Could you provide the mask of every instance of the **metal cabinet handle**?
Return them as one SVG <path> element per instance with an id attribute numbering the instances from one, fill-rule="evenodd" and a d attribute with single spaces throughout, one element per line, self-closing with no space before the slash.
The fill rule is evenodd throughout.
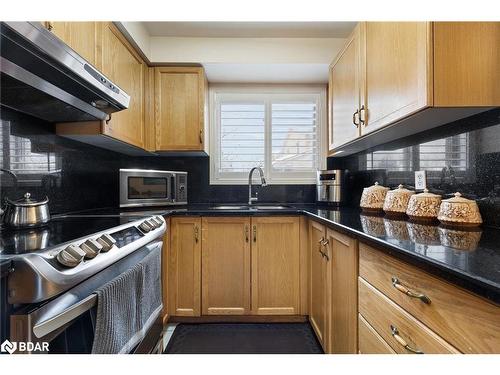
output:
<path id="1" fill-rule="evenodd" d="M 195 226 L 194 229 L 194 238 L 196 243 L 198 243 L 199 239 L 199 230 L 198 226 Z"/>
<path id="2" fill-rule="evenodd" d="M 365 124 L 365 120 L 366 120 L 365 116 L 362 116 L 362 113 L 366 112 L 366 110 L 364 104 L 363 104 L 360 109 L 359 112 L 359 121 L 361 125 L 364 125 Z"/>
<path id="3" fill-rule="evenodd" d="M 248 225 L 245 225 L 245 240 L 248 244 L 249 240 L 249 229 Z"/>
<path id="4" fill-rule="evenodd" d="M 424 354 L 424 352 L 418 349 L 412 347 L 408 345 L 408 344 L 400 335 L 398 330 L 396 326 L 391 325 L 391 333 L 395 340 L 408 351 L 413 353 L 416 354 Z"/>
<path id="5" fill-rule="evenodd" d="M 52 21 L 47 21 L 47 29 L 48 31 L 52 31 L 53 29 L 53 25 Z"/>
<path id="6" fill-rule="evenodd" d="M 356 122 L 356 115 L 360 114 L 359 113 L 359 109 L 357 109 L 353 114 L 352 119 L 353 123 L 357 128 L 359 125 L 360 124 Z"/>
<path id="7" fill-rule="evenodd" d="M 203 144 L 203 130 L 200 130 L 199 133 L 199 140 L 200 144 Z"/>
<path id="8" fill-rule="evenodd" d="M 253 242 L 255 243 L 257 239 L 257 229 L 255 224 L 253 227 Z"/>
<path id="9" fill-rule="evenodd" d="M 322 244 L 325 239 L 324 238 L 323 236 L 318 242 L 320 244 Z"/>
<path id="10" fill-rule="evenodd" d="M 110 125 L 109 124 L 112 118 L 112 114 L 109 114 L 105 121 L 106 125 Z"/>
<path id="11" fill-rule="evenodd" d="M 416 298 L 419 299 L 426 304 L 431 304 L 431 301 L 429 297 L 424 294 L 417 292 L 413 291 L 406 287 L 400 282 L 398 278 L 393 276 L 392 279 L 392 284 L 397 290 L 406 295 L 412 298 Z"/>

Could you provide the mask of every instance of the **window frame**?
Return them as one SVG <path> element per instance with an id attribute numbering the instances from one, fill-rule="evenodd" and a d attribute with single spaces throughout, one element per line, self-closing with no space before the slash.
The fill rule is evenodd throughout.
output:
<path id="1" fill-rule="evenodd" d="M 326 85 L 319 84 L 315 85 L 256 85 L 211 84 L 209 88 L 209 146 L 207 152 L 210 157 L 210 185 L 225 185 L 229 184 L 244 185 L 248 184 L 248 172 L 220 173 L 218 167 L 220 160 L 220 100 L 249 103 L 261 103 L 265 105 L 264 141 L 265 152 L 263 170 L 268 184 L 272 185 L 295 184 L 315 184 L 316 173 L 286 172 L 281 173 L 272 171 L 272 144 L 271 129 L 272 103 L 293 102 L 301 103 L 306 100 L 310 102 L 311 97 L 315 97 L 317 108 L 317 125 L 318 169 L 324 169 L 326 164 L 326 134 L 327 128 L 326 119 Z"/>

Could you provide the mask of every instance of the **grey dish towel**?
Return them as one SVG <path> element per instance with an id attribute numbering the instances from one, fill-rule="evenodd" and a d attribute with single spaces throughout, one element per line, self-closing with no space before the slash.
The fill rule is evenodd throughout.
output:
<path id="1" fill-rule="evenodd" d="M 150 253 L 140 262 L 96 291 L 97 297 L 97 306 L 96 323 L 92 353 L 103 354 L 129 353 L 142 339 L 162 310 L 161 285 L 161 248 L 157 248 Z"/>

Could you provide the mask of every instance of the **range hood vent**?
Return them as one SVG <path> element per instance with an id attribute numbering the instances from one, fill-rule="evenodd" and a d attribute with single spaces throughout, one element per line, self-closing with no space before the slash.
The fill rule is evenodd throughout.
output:
<path id="1" fill-rule="evenodd" d="M 128 108 L 130 97 L 116 85 L 39 23 L 35 22 L 2 22 L 0 26 L 1 35 L 0 46 L 0 104 L 4 106 L 50 122 L 67 122 L 104 120 L 112 113 Z"/>

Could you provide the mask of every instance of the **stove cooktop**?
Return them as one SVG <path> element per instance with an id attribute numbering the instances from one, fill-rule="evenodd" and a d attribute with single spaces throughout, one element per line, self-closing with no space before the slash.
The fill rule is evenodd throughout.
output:
<path id="1" fill-rule="evenodd" d="M 0 232 L 0 259 L 12 255 L 34 253 L 68 242 L 84 237 L 134 221 L 146 216 L 139 214 L 129 216 L 111 215 L 68 215 L 53 217 L 49 223 L 42 227 L 30 229 L 14 230 L 7 228 L 3 228 Z"/>

